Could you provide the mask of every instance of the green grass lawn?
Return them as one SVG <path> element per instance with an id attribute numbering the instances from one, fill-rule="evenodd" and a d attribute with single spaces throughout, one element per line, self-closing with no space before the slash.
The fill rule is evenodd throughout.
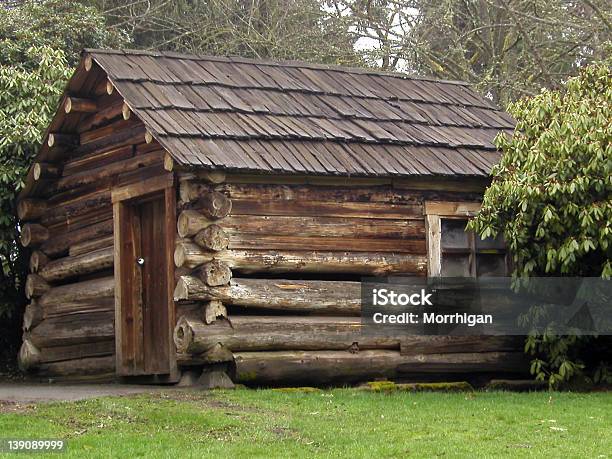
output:
<path id="1" fill-rule="evenodd" d="M 148 395 L 100 399 L 66 403 L 41 404 L 24 408 L 7 406 L 0 408 L 0 438 L 65 438 L 69 445 L 67 451 L 54 457 L 213 457 L 217 458 L 268 457 L 442 457 L 578 457 L 601 458 L 612 457 L 612 393 L 577 394 L 544 392 L 523 394 L 500 392 L 449 393 L 417 393 L 397 392 L 389 394 L 343 389 L 309 392 L 240 389 L 233 391 L 170 391 Z M 12 453 L 0 457 L 17 457 Z"/>

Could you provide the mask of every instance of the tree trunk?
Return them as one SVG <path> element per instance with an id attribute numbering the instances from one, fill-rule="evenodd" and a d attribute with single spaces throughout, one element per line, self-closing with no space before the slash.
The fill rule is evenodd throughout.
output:
<path id="1" fill-rule="evenodd" d="M 19 369 L 25 372 L 38 365 L 41 361 L 41 352 L 29 339 L 25 339 L 22 344 L 20 350 L 18 354 L 18 363 Z"/>
<path id="2" fill-rule="evenodd" d="M 101 312 L 110 312 L 114 311 L 114 297 L 104 297 L 86 301 L 64 302 L 59 304 L 45 305 L 43 313 L 45 319 L 57 317 L 63 317 L 75 314 L 79 314 Z"/>
<path id="3" fill-rule="evenodd" d="M 177 223 L 177 235 L 182 238 L 194 236 L 203 229 L 214 223 L 214 221 L 204 216 L 201 212 L 194 210 L 184 210 L 179 215 Z"/>
<path id="4" fill-rule="evenodd" d="M 52 148 L 53 147 L 59 149 L 75 147 L 79 144 L 79 139 L 77 135 L 71 134 L 53 133 L 49 133 L 47 140 L 48 147 Z"/>
<path id="5" fill-rule="evenodd" d="M 67 226 L 68 222 L 71 226 L 79 220 L 87 219 L 91 216 L 95 216 L 96 221 L 100 220 L 100 215 L 104 213 L 112 216 L 112 207 L 110 194 L 110 190 L 104 189 L 94 191 L 84 194 L 80 188 L 75 190 L 71 190 L 53 198 L 49 199 L 47 211 L 40 221 L 45 225 L 50 227 L 58 224 Z M 88 224 L 94 223 L 89 219 Z"/>

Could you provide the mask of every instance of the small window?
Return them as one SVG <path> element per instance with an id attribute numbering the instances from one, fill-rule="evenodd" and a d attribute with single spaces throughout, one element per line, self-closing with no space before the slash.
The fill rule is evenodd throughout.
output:
<path id="1" fill-rule="evenodd" d="M 508 261 L 504 242 L 502 237 L 481 239 L 479 235 L 465 229 L 471 216 L 475 215 L 479 208 L 479 203 L 436 203 L 426 203 L 429 271 L 429 276 L 460 277 L 492 277 L 508 275 Z"/>

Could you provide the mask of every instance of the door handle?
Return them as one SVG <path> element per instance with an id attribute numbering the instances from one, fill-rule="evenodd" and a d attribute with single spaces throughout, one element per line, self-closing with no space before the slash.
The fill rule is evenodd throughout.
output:
<path id="1" fill-rule="evenodd" d="M 145 261 L 144 258 L 140 257 L 138 258 L 137 258 L 136 262 L 139 266 L 143 266 Z"/>

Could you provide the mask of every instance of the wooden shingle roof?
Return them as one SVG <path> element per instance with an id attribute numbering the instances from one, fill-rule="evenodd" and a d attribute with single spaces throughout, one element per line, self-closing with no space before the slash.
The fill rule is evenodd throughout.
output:
<path id="1" fill-rule="evenodd" d="M 133 112 L 144 122 L 150 132 L 180 165 L 248 172 L 372 176 L 454 175 L 487 176 L 501 156 L 492 143 L 499 131 L 512 132 L 515 120 L 462 83 L 409 78 L 403 75 L 292 62 L 279 62 L 134 51 L 86 50 L 99 65 Z"/>

